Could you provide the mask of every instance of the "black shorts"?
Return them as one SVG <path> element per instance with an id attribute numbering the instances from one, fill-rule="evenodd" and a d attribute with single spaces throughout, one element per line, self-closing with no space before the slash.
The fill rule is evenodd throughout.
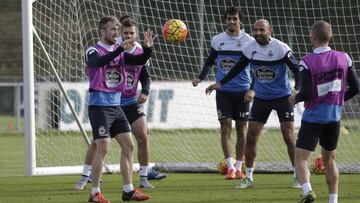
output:
<path id="1" fill-rule="evenodd" d="M 298 134 L 298 138 L 296 143 L 296 147 L 311 151 L 314 151 L 318 142 L 319 142 L 320 139 L 320 145 L 325 149 L 329 151 L 332 151 L 336 149 L 338 141 L 340 129 L 340 122 L 335 122 L 327 124 L 315 123 L 311 123 L 303 121 L 302 120 L 300 129 Z"/>
<path id="2" fill-rule="evenodd" d="M 102 138 L 106 138 L 113 137 L 120 133 L 126 133 L 130 132 L 130 127 L 125 115 L 120 106 L 94 106 L 92 105 L 88 107 L 88 110 L 90 123 L 92 127 L 93 135 L 94 140 Z"/>
<path id="3" fill-rule="evenodd" d="M 227 118 L 231 118 L 234 120 L 247 121 L 249 117 L 249 112 L 250 106 L 249 102 L 244 102 L 244 97 L 246 93 L 246 91 L 242 92 L 229 92 L 217 91 L 216 94 L 216 101 L 218 117 L 218 121 Z"/>
<path id="4" fill-rule="evenodd" d="M 136 121 L 138 119 L 144 116 L 145 116 L 145 114 L 143 110 L 138 103 L 133 103 L 135 104 L 125 105 L 127 106 L 122 106 L 122 108 L 128 121 L 129 121 L 130 125 Z"/>
<path id="5" fill-rule="evenodd" d="M 266 123 L 269 116 L 272 110 L 276 111 L 278 116 L 279 122 L 288 121 L 294 121 L 294 111 L 289 102 L 288 99 L 289 96 L 284 96 L 286 97 L 283 97 L 271 100 L 266 100 L 255 97 L 251 108 L 251 112 L 249 120 L 251 121 L 255 121 L 259 122 Z"/>

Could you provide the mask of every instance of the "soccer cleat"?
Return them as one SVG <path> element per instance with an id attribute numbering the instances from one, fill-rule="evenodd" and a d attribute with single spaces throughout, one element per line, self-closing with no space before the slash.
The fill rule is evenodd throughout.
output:
<path id="1" fill-rule="evenodd" d="M 314 192 L 313 191 L 309 191 L 307 194 L 303 195 L 301 195 L 301 199 L 297 202 L 300 203 L 309 203 L 314 202 L 314 201 L 316 198 L 316 196 Z"/>
<path id="2" fill-rule="evenodd" d="M 166 174 L 160 173 L 154 170 L 150 170 L 152 171 L 148 173 L 147 178 L 149 180 L 159 180 L 164 179 L 168 176 Z"/>
<path id="3" fill-rule="evenodd" d="M 74 185 L 73 189 L 78 190 L 83 190 L 86 186 L 88 182 L 89 178 L 88 176 L 82 175 L 78 183 Z"/>
<path id="4" fill-rule="evenodd" d="M 154 189 L 155 187 L 150 183 L 146 180 L 147 181 L 141 181 L 140 179 L 139 187 L 141 188 Z"/>
<path id="5" fill-rule="evenodd" d="M 294 188 L 301 188 L 301 183 L 300 185 L 299 181 L 297 177 L 293 177 L 291 187 Z"/>
<path id="6" fill-rule="evenodd" d="M 230 171 L 229 169 L 225 179 L 232 180 L 234 180 L 236 178 L 236 174 L 234 169 L 230 169 Z"/>
<path id="7" fill-rule="evenodd" d="M 150 196 L 141 192 L 139 189 L 136 189 L 132 191 L 127 193 L 124 191 L 123 190 L 122 196 L 122 200 L 125 201 L 144 201 L 150 199 Z"/>
<path id="8" fill-rule="evenodd" d="M 250 178 L 246 178 L 242 180 L 238 186 L 237 184 L 235 188 L 239 189 L 243 189 L 252 188 L 254 186 L 254 182 L 249 179 Z"/>
<path id="9" fill-rule="evenodd" d="M 97 194 L 96 192 L 93 196 L 90 192 L 90 196 L 88 202 L 104 203 L 110 203 L 110 200 L 105 199 L 105 198 L 101 192 L 97 192 Z"/>
<path id="10" fill-rule="evenodd" d="M 246 175 L 240 170 L 236 170 L 235 174 L 235 178 L 238 179 L 245 179 L 246 177 Z"/>

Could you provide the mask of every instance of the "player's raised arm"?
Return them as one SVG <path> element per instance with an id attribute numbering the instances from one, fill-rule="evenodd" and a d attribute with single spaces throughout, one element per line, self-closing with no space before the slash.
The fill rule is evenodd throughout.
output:
<path id="1" fill-rule="evenodd" d="M 145 33 L 144 45 L 143 49 L 143 53 L 138 55 L 134 55 L 129 53 L 124 53 L 125 63 L 127 65 L 142 65 L 146 64 L 146 63 L 151 56 L 153 43 L 154 37 L 153 38 L 153 33 L 151 30 L 147 30 Z M 124 40 L 123 44 L 125 43 L 129 43 L 131 42 L 127 42 L 127 40 Z M 124 24 L 123 25 L 124 27 Z"/>

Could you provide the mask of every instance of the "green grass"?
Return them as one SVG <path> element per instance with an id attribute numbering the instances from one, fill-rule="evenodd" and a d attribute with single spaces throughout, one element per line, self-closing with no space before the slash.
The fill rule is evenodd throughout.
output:
<path id="1" fill-rule="evenodd" d="M 182 203 L 183 202 L 251 202 L 257 203 L 272 202 L 296 202 L 301 190 L 289 188 L 291 181 L 291 174 L 255 174 L 255 187 L 249 190 L 238 190 L 234 188 L 238 181 L 230 181 L 224 180 L 224 176 L 217 174 L 208 174 L 202 173 L 196 174 L 170 173 L 165 180 L 151 182 L 156 186 L 156 190 L 145 190 L 153 197 L 149 202 L 157 203 L 164 202 Z M 0 142 L 2 146 L 0 149 L 0 202 L 20 202 L 35 203 L 44 202 L 48 203 L 53 202 L 75 203 L 86 202 L 90 190 L 90 186 L 84 191 L 75 191 L 70 188 L 79 180 L 79 176 L 56 176 L 24 177 L 25 169 L 23 134 L 0 134 Z M 340 202 L 353 203 L 359 202 L 360 196 L 360 174 L 341 174 L 340 179 Z M 122 187 L 121 176 L 118 174 L 107 174 L 103 176 L 104 182 L 102 189 L 106 196 L 114 202 L 121 202 L 120 197 Z M 327 202 L 328 197 L 326 184 L 323 175 L 312 175 L 312 185 L 318 197 L 317 202 Z M 134 186 L 138 184 L 138 175 L 134 173 Z"/>

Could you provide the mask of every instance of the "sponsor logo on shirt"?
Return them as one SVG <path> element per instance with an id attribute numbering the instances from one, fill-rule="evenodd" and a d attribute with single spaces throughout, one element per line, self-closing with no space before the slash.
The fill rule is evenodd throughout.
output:
<path id="1" fill-rule="evenodd" d="M 228 73 L 232 67 L 236 64 L 236 61 L 234 59 L 227 57 L 225 58 L 220 62 L 220 66 L 223 73 Z"/>
<path id="2" fill-rule="evenodd" d="M 265 67 L 261 67 L 261 68 L 256 69 L 255 74 L 256 77 L 260 82 L 265 83 L 271 83 L 276 77 L 276 72 L 275 72 L 272 70 Z"/>
<path id="3" fill-rule="evenodd" d="M 135 78 L 132 74 L 128 74 L 127 77 L 127 89 L 130 89 L 134 87 L 135 82 Z"/>
<path id="4" fill-rule="evenodd" d="M 116 70 L 114 69 L 110 69 L 112 70 L 108 70 L 105 74 L 106 74 L 106 85 L 111 88 L 117 87 L 121 82 L 122 78 L 120 73 Z"/>

